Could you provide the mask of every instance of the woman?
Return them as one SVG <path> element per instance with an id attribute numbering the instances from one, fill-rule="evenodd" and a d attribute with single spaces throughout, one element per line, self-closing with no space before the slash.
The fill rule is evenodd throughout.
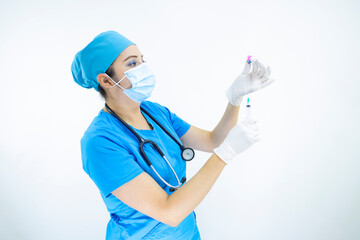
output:
<path id="1" fill-rule="evenodd" d="M 157 80 L 145 62 L 141 53 L 136 44 L 115 31 L 108 31 L 98 35 L 83 49 L 77 53 L 71 67 L 75 82 L 86 88 L 93 88 L 103 96 L 106 103 L 93 120 L 81 139 L 81 152 L 84 171 L 89 175 L 98 188 L 111 217 L 107 226 L 106 239 L 200 239 L 194 209 L 202 201 L 217 179 L 226 164 L 230 163 L 235 156 L 259 140 L 256 121 L 241 122 L 237 126 L 239 107 L 243 96 L 270 83 L 269 77 L 270 71 L 253 58 L 253 72 L 250 72 L 250 64 L 246 62 L 244 71 L 226 92 L 229 103 L 223 117 L 213 131 L 206 131 L 191 125 L 173 113 L 165 106 L 145 100 L 150 96 Z M 186 181 L 186 161 L 193 159 L 193 150 L 189 148 L 213 153 L 207 162 L 191 180 Z M 139 147 L 142 139 L 152 140 L 164 154 L 159 153 L 154 145 L 148 142 L 143 145 L 143 153 Z"/>

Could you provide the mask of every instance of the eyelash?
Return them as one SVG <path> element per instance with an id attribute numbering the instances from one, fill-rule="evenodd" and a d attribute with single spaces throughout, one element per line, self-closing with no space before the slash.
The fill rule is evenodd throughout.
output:
<path id="1" fill-rule="evenodd" d="M 133 61 L 129 63 L 129 66 L 131 66 L 135 63 L 138 63 L 135 61 Z M 143 60 L 142 59 L 143 63 L 147 61 Z"/>

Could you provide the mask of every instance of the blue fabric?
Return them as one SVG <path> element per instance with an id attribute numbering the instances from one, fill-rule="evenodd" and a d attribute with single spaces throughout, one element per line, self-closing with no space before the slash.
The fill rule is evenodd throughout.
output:
<path id="1" fill-rule="evenodd" d="M 101 73 L 105 73 L 106 71 L 113 62 L 120 54 L 124 50 L 131 45 L 137 45 L 122 35 L 115 31 L 108 31 L 102 33 L 98 35 L 84 48 L 76 54 L 72 63 L 71 68 L 72 74 L 75 82 L 81 86 L 85 88 L 93 88 L 98 91 L 99 84 L 97 80 L 97 75 Z"/>
<path id="2" fill-rule="evenodd" d="M 91 123 L 81 139 L 81 151 L 83 168 L 94 182 L 100 191 L 101 196 L 110 214 L 110 219 L 107 226 L 106 239 L 200 239 L 194 211 L 190 214 L 176 227 L 172 227 L 156 220 L 128 206 L 110 193 L 116 189 L 145 171 L 170 195 L 169 187 L 163 183 L 143 159 L 138 148 L 139 142 L 135 135 L 113 116 L 105 111 L 101 110 Z M 181 148 L 143 111 L 144 118 L 152 125 L 153 130 L 139 130 L 132 127 L 137 133 L 145 139 L 149 139 L 157 143 L 164 153 L 180 179 L 186 175 L 186 162 L 181 157 Z M 180 137 L 188 131 L 190 124 L 183 120 L 163 106 L 155 102 L 143 101 L 140 105 L 146 110 L 170 132 L 181 143 Z M 177 181 L 170 168 L 162 157 L 155 151 L 151 145 L 145 144 L 144 149 L 158 173 L 168 182 L 173 185 L 177 185 Z"/>

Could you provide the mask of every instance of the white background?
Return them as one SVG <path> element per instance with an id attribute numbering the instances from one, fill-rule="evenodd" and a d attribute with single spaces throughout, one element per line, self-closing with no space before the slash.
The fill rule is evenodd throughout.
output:
<path id="1" fill-rule="evenodd" d="M 109 215 L 95 185 L 82 169 L 80 151 L 80 139 L 92 120 L 103 106 L 103 101 L 95 90 L 83 89 L 73 81 L 70 66 L 75 54 L 102 31 L 116 30 L 137 44 L 145 59 L 152 67 L 158 79 L 156 88 L 148 100 L 160 103 L 191 124 L 211 131 L 220 120 L 228 103 L 224 92 L 241 72 L 247 55 L 252 55 L 271 67 L 275 83 L 249 96 L 260 126 L 261 140 L 238 157 L 234 163 L 226 167 L 209 193 L 196 209 L 199 230 L 203 239 L 277 240 L 360 239 L 360 126 L 360 82 L 360 49 L 360 2 L 355 0 L 321 1 L 229 1 L 190 1 L 141 0 L 137 1 L 0 1 L 0 71 L 1 75 L 0 96 L 1 116 L 0 121 L 0 239 L 104 239 Z M 212 154 L 197 151 L 195 160 L 188 164 L 187 174 L 189 180 Z M 240 118 L 244 117 L 244 101 L 241 107 Z"/>

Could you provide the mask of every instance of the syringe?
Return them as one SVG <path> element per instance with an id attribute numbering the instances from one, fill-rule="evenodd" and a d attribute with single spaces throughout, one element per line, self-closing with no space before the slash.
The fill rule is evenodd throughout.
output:
<path id="1" fill-rule="evenodd" d="M 251 120 L 252 116 L 251 115 L 251 106 L 249 102 L 249 97 L 247 98 L 246 113 L 246 120 Z"/>

